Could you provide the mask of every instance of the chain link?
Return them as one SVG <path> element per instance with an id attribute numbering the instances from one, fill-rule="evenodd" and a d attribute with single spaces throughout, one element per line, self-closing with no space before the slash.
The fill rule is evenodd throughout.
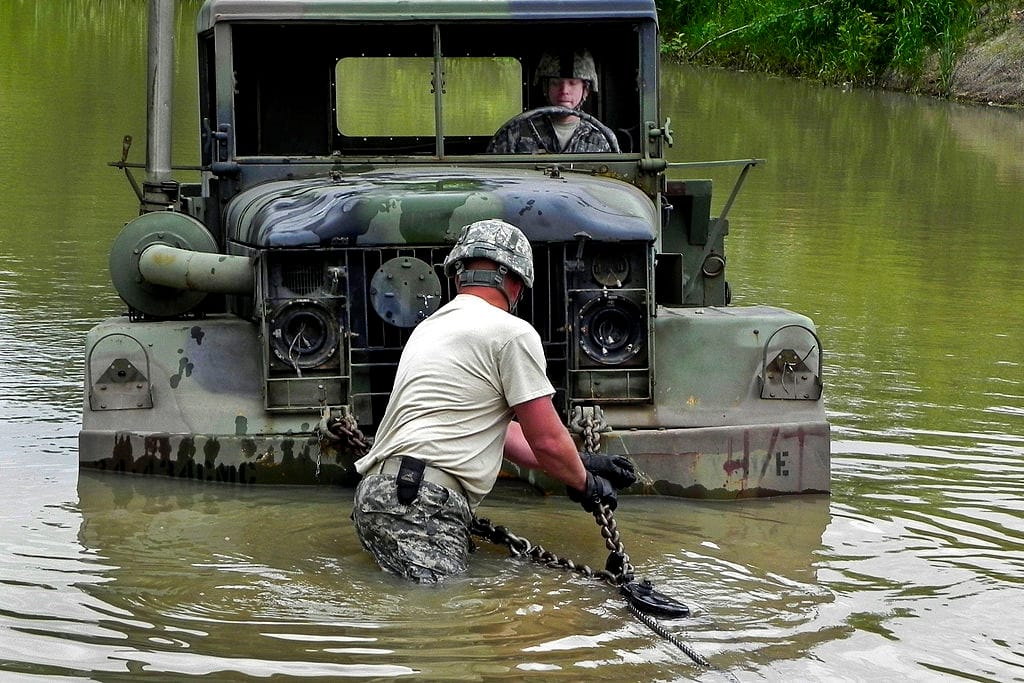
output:
<path id="1" fill-rule="evenodd" d="M 503 526 L 494 526 L 489 519 L 474 517 L 471 526 L 471 532 L 475 535 L 497 544 L 506 545 L 513 556 L 526 557 L 539 564 L 552 568 L 558 568 L 577 573 L 587 578 L 594 578 L 602 580 L 613 586 L 618 586 L 625 582 L 621 574 L 616 574 L 607 569 L 596 570 L 585 564 L 580 564 L 568 558 L 563 558 L 539 545 L 533 544 L 529 539 L 516 535 Z"/>
<path id="2" fill-rule="evenodd" d="M 610 553 L 604 570 L 595 570 L 586 565 L 579 565 L 571 560 L 560 557 L 538 545 L 534 545 L 524 538 L 516 536 L 503 527 L 495 527 L 486 519 L 474 519 L 471 529 L 473 533 L 493 542 L 507 545 L 514 556 L 528 556 L 535 561 L 548 566 L 559 567 L 580 573 L 585 576 L 602 579 L 616 587 L 634 580 L 635 570 L 623 545 L 611 508 L 599 502 L 593 513 L 595 520 L 601 528 L 602 536 Z M 570 427 L 581 435 L 584 453 L 593 454 L 600 448 L 600 433 L 610 429 L 598 407 L 586 410 L 576 406 L 570 420 Z"/>
<path id="3" fill-rule="evenodd" d="M 322 399 L 321 404 L 321 419 L 316 431 L 318 438 L 318 449 L 316 465 L 316 477 L 319 478 L 320 472 L 321 460 L 325 452 L 330 449 L 347 451 L 353 455 L 354 459 L 358 459 L 368 453 L 371 445 L 359 428 L 358 423 L 352 413 L 347 410 L 332 411 Z"/>
<path id="4" fill-rule="evenodd" d="M 336 439 L 344 443 L 352 453 L 361 458 L 370 450 L 370 444 L 359 428 L 357 422 L 351 413 L 346 412 L 340 415 L 333 415 L 327 421 L 327 431 Z"/>
<path id="5" fill-rule="evenodd" d="M 603 411 L 598 407 L 588 407 L 576 406 L 573 410 L 570 420 L 570 426 L 574 432 L 581 435 L 583 452 L 590 453 L 597 453 L 600 447 L 600 433 L 612 430 L 604 418 Z"/>
<path id="6" fill-rule="evenodd" d="M 619 582 L 624 583 L 632 580 L 635 572 L 623 545 L 611 509 L 603 503 L 599 503 L 593 514 L 602 531 L 606 546 L 611 552 L 608 559 L 608 567 L 618 563 L 619 577 L 628 577 Z M 605 419 L 600 407 L 594 407 L 586 410 L 578 405 L 574 410 L 571 422 L 573 428 L 581 433 L 584 454 L 596 454 L 600 447 L 600 434 L 611 429 Z"/>
<path id="7" fill-rule="evenodd" d="M 357 458 L 361 457 L 369 451 L 371 445 L 359 428 L 355 417 L 348 411 L 332 411 L 324 405 L 321 410 L 321 421 L 318 428 L 321 450 L 328 445 L 342 445 Z"/>

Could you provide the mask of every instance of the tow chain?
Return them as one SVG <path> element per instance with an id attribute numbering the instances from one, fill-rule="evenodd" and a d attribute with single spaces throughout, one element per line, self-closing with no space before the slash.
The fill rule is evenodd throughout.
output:
<path id="1" fill-rule="evenodd" d="M 600 503 L 593 514 L 602 531 L 606 546 L 611 551 L 606 567 L 616 563 L 620 564 L 619 573 L 621 580 L 618 585 L 633 580 L 634 570 L 629 557 L 625 552 L 611 509 Z M 583 407 L 577 406 L 574 410 L 569 425 L 581 434 L 583 452 L 587 454 L 596 454 L 600 447 L 600 434 L 604 431 L 610 431 L 610 427 L 604 419 L 603 414 L 598 406 L 585 411 Z"/>
<path id="2" fill-rule="evenodd" d="M 593 513 L 609 553 L 604 569 L 598 570 L 558 555 L 502 526 L 496 526 L 487 518 L 473 517 L 470 528 L 472 534 L 494 543 L 508 547 L 511 555 L 517 557 L 527 557 L 538 564 L 575 572 L 584 577 L 602 580 L 625 595 L 631 611 L 638 619 L 659 635 L 675 645 L 695 663 L 704 667 L 713 668 L 709 661 L 689 646 L 671 634 L 650 615 L 657 614 L 668 617 L 689 616 L 689 608 L 654 590 L 650 580 L 636 581 L 634 568 L 622 542 L 611 508 L 599 501 Z M 370 444 L 360 430 L 354 417 L 349 411 L 331 412 L 322 402 L 322 415 L 319 429 L 320 451 L 323 451 L 328 441 L 341 442 L 359 457 L 369 452 Z M 570 420 L 570 427 L 581 436 L 584 453 L 593 454 L 598 452 L 601 432 L 611 430 L 598 407 L 586 411 L 577 406 Z M 317 473 L 319 477 L 320 459 L 318 454 Z"/>
<path id="3" fill-rule="evenodd" d="M 614 571 L 607 566 L 602 570 L 596 570 L 585 564 L 579 564 L 570 559 L 561 557 L 539 545 L 534 544 L 528 539 L 512 533 L 507 527 L 494 525 L 488 518 L 474 518 L 471 525 L 471 533 L 493 543 L 507 546 L 514 557 L 527 557 L 540 564 L 553 568 L 559 568 L 577 573 L 587 578 L 595 578 L 603 580 L 613 587 L 617 587 L 632 579 L 632 575 L 622 571 Z"/>
<path id="4" fill-rule="evenodd" d="M 610 552 L 604 570 L 595 570 L 585 564 L 579 564 L 570 559 L 561 557 L 513 533 L 503 526 L 495 526 L 488 519 L 474 518 L 471 527 L 472 533 L 494 543 L 506 545 L 513 556 L 523 556 L 549 567 L 572 571 L 588 578 L 597 578 L 618 589 L 627 599 L 631 612 L 643 623 L 659 635 L 675 645 L 695 663 L 702 667 L 713 668 L 709 661 L 691 647 L 667 631 L 651 614 L 657 614 L 671 618 L 690 615 L 687 607 L 654 590 L 650 581 L 645 578 L 638 583 L 635 579 L 635 570 L 623 545 L 611 508 L 600 501 L 592 513 L 600 528 L 607 548 Z M 584 453 L 596 454 L 600 446 L 600 432 L 610 430 L 599 408 L 591 408 L 586 413 L 582 407 L 576 407 L 569 426 L 581 435 Z"/>
<path id="5" fill-rule="evenodd" d="M 343 442 L 353 453 L 364 454 L 369 451 L 370 444 L 361 431 L 353 415 L 347 412 L 341 415 L 334 415 L 328 418 L 326 428 L 329 433 L 336 439 Z"/>
<path id="6" fill-rule="evenodd" d="M 655 591 L 649 580 L 635 581 L 633 568 L 620 540 L 611 509 L 600 503 L 593 514 L 601 528 L 610 553 L 604 570 L 596 570 L 585 564 L 579 564 L 568 558 L 561 557 L 524 537 L 516 535 L 503 526 L 495 526 L 486 518 L 474 518 L 471 525 L 471 533 L 494 543 L 507 546 L 512 556 L 525 557 L 545 566 L 575 572 L 587 578 L 596 578 L 604 581 L 625 595 L 630 609 L 639 621 L 676 646 L 695 663 L 702 667 L 713 668 L 710 662 L 693 648 L 670 633 L 651 614 L 656 613 L 669 617 L 688 616 L 689 609 Z"/>
<path id="7" fill-rule="evenodd" d="M 357 421 L 350 411 L 346 410 L 338 411 L 332 411 L 326 404 L 326 396 L 321 396 L 321 419 L 316 431 L 318 439 L 318 448 L 315 473 L 315 477 L 319 479 L 323 453 L 330 447 L 340 450 L 345 447 L 357 459 L 368 453 L 371 445 L 359 428 Z"/>

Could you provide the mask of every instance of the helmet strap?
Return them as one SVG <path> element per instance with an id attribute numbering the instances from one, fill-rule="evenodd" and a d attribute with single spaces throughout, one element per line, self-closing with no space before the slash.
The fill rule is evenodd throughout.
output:
<path id="1" fill-rule="evenodd" d="M 505 286 L 505 276 L 509 272 L 506 266 L 499 264 L 496 270 L 466 269 L 460 261 L 456 266 L 455 278 L 460 287 L 475 286 L 485 286 L 497 289 L 505 296 L 510 312 L 514 311 L 520 297 L 513 301 Z"/>
<path id="2" fill-rule="evenodd" d="M 580 99 L 574 108 L 574 109 L 578 110 L 582 110 L 583 106 L 587 99 L 589 95 L 590 91 L 590 87 L 589 80 L 585 79 L 581 79 L 583 84 L 583 87 Z"/>

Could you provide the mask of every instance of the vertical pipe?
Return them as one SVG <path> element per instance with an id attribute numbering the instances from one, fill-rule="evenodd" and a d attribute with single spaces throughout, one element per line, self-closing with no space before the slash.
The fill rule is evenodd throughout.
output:
<path id="1" fill-rule="evenodd" d="M 174 0 L 150 0 L 148 12 L 148 85 L 146 178 L 146 184 L 158 185 L 169 178 L 171 170 L 171 138 L 172 124 L 171 120 L 174 48 Z"/>

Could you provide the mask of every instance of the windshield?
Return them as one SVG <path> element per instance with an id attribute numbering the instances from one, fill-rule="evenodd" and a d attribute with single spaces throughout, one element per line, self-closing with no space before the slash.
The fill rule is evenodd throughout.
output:
<path id="1" fill-rule="evenodd" d="M 372 136 L 433 136 L 435 131 L 435 106 L 434 89 L 438 80 L 434 73 L 434 59 L 427 57 L 347 57 L 336 64 L 336 128 L 341 135 L 349 137 Z M 522 111 L 522 65 L 514 57 L 457 57 L 445 59 L 441 82 L 443 91 L 443 130 L 446 135 L 460 136 L 489 135 L 510 118 Z"/>
<path id="2" fill-rule="evenodd" d="M 208 91 L 232 100 L 213 99 L 216 108 L 232 109 L 231 116 L 217 114 L 216 121 L 233 120 L 236 156 L 315 156 L 448 155 L 485 154 L 494 133 L 515 115 L 549 105 L 546 80 L 537 76 L 548 44 L 557 44 L 561 51 L 586 50 L 593 63 L 593 81 L 599 84 L 580 105 L 580 110 L 625 138 L 639 131 L 641 115 L 639 32 L 633 22 L 611 21 L 513 25 L 492 23 L 354 24 L 299 23 L 286 25 L 240 24 L 232 26 L 231 90 L 217 87 L 224 73 L 208 69 Z"/>

